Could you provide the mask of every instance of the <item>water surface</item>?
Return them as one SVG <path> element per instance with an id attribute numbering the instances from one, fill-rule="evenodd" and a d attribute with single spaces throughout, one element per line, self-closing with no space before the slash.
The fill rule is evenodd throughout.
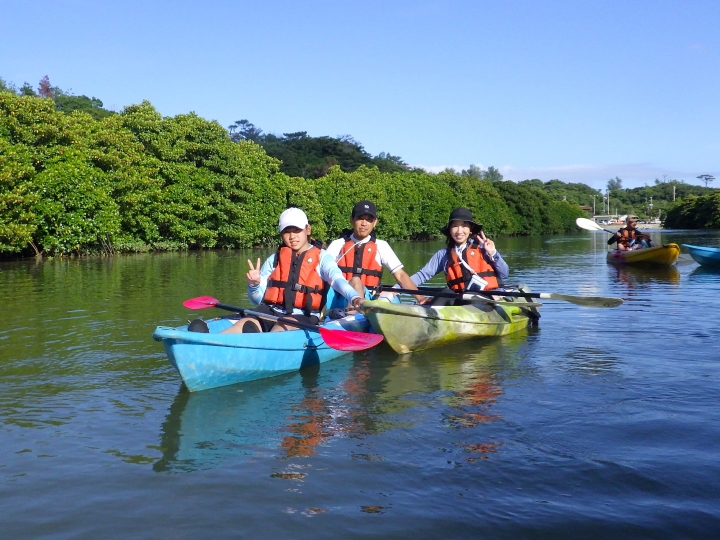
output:
<path id="1" fill-rule="evenodd" d="M 511 282 L 528 284 L 536 291 L 624 297 L 625 305 L 612 310 L 545 302 L 539 326 L 514 334 L 399 357 L 386 347 L 345 356 L 309 371 L 195 393 L 187 392 L 151 334 L 156 325 L 179 325 L 198 315 L 182 308 L 183 299 L 209 294 L 231 304 L 248 305 L 244 292 L 245 259 L 267 256 L 271 250 L 163 254 L 0 264 L 0 285 L 4 293 L 0 321 L 0 519 L 4 538 L 391 538 L 715 538 L 720 531 L 720 466 L 716 453 L 720 439 L 718 311 L 720 272 L 703 269 L 684 255 L 675 267 L 662 269 L 618 268 L 605 263 L 606 233 L 586 233 L 570 236 L 496 239 L 511 268 Z M 436 243 L 395 244 L 409 272 L 418 269 L 440 245 Z M 652 233 L 656 240 L 720 246 L 718 232 L 665 231 Z"/>

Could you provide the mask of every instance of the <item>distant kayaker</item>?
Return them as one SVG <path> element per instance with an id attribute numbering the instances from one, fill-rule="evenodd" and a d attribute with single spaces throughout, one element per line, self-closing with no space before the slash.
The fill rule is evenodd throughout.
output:
<path id="1" fill-rule="evenodd" d="M 447 225 L 440 230 L 446 237 L 446 247 L 436 252 L 425 266 L 411 277 L 414 284 L 419 286 L 441 272 L 445 271 L 448 290 L 458 293 L 495 289 L 501 286 L 502 282 L 509 276 L 509 267 L 497 250 L 493 241 L 485 237 L 480 224 L 475 223 L 471 210 L 459 206 L 451 212 Z M 440 297 L 426 299 L 422 302 L 440 305 L 454 302 L 456 300 Z"/>
<path id="2" fill-rule="evenodd" d="M 417 288 L 403 268 L 402 263 L 387 242 L 376 238 L 374 230 L 378 223 L 376 204 L 367 200 L 362 200 L 355 204 L 351 213 L 352 229 L 344 230 L 341 238 L 334 241 L 328 246 L 327 251 L 335 260 L 344 276 L 357 293 L 369 299 L 372 295 L 371 289 L 380 285 L 383 271 L 383 267 L 387 269 L 401 287 L 415 290 Z M 344 308 L 348 302 L 343 298 L 335 296 L 330 308 Z M 424 299 L 422 295 L 417 299 Z"/>
<path id="3" fill-rule="evenodd" d="M 319 315 L 324 303 L 327 290 L 330 286 L 346 299 L 352 307 L 357 308 L 364 302 L 364 298 L 357 293 L 343 276 L 333 257 L 310 239 L 311 229 L 306 215 L 300 208 L 289 208 L 281 214 L 278 227 L 283 245 L 261 265 L 259 258 L 255 264 L 248 260 L 250 269 L 246 275 L 248 296 L 252 304 L 258 306 L 253 310 L 277 316 L 291 315 L 296 321 L 314 324 L 319 324 Z M 292 330 L 297 328 L 246 316 L 221 333 L 231 333 Z"/>
<path id="4" fill-rule="evenodd" d="M 610 245 L 617 242 L 617 249 L 625 251 L 651 247 L 651 240 L 649 235 L 639 232 L 636 226 L 638 222 L 638 216 L 630 215 L 625 219 L 626 226 L 618 230 L 607 242 Z"/>

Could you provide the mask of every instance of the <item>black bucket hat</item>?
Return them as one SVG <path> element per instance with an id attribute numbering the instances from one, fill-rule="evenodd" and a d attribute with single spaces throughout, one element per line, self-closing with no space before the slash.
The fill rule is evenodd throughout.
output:
<path id="1" fill-rule="evenodd" d="M 469 222 L 472 235 L 473 234 L 478 234 L 482 229 L 482 225 L 475 222 L 471 210 L 463 207 L 457 207 L 451 213 L 447 225 L 441 229 L 441 232 L 446 235 L 448 234 L 451 222 L 456 220 Z"/>

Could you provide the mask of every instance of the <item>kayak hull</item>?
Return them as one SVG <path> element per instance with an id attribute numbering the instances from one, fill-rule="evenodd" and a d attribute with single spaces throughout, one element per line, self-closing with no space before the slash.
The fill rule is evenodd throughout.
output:
<path id="1" fill-rule="evenodd" d="M 720 267 L 720 248 L 716 248 L 701 246 L 697 246 L 685 244 L 681 244 L 689 250 L 690 255 L 695 261 L 704 266 L 709 266 Z"/>
<path id="2" fill-rule="evenodd" d="M 474 338 L 506 335 L 523 329 L 538 317 L 536 308 L 505 306 L 486 304 L 430 307 L 406 304 L 396 304 L 380 301 L 366 301 L 361 309 L 374 330 L 384 336 L 387 343 L 399 354 L 423 350 Z"/>
<path id="3" fill-rule="evenodd" d="M 641 264 L 664 265 L 673 265 L 677 260 L 680 253 L 680 247 L 674 243 L 661 245 L 648 248 L 633 250 L 613 250 L 608 252 L 607 257 L 607 262 L 613 264 Z"/>
<path id="4" fill-rule="evenodd" d="M 197 391 L 270 377 L 296 371 L 334 359 L 348 353 L 328 347 L 319 333 L 305 330 L 259 333 L 219 334 L 233 323 L 228 319 L 207 320 L 210 333 L 189 332 L 186 325 L 175 328 L 162 326 L 157 327 L 152 338 L 162 343 L 169 361 L 178 372 L 182 380 L 190 391 Z M 367 331 L 370 324 L 360 315 L 328 322 L 324 327 L 336 330 Z"/>

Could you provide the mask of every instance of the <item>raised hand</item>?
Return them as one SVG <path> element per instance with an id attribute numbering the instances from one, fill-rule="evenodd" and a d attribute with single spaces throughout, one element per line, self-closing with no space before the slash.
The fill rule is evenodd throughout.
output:
<path id="1" fill-rule="evenodd" d="M 491 257 L 495 255 L 496 249 L 494 242 L 486 237 L 483 231 L 479 231 L 479 236 L 481 244 L 484 248 L 487 255 Z"/>
<path id="2" fill-rule="evenodd" d="M 260 276 L 261 260 L 259 257 L 257 260 L 256 266 L 253 266 L 252 260 L 247 260 L 250 268 L 246 275 L 246 279 L 249 286 L 255 287 L 259 285 L 261 281 Z"/>

